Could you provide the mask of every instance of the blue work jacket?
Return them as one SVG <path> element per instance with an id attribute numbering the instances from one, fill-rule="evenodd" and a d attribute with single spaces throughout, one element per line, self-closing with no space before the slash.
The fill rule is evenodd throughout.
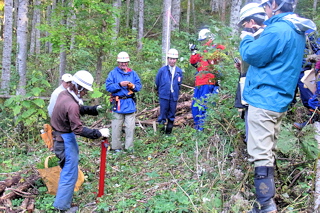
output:
<path id="1" fill-rule="evenodd" d="M 265 22 L 267 26 L 258 39 L 255 40 L 252 36 L 245 36 L 240 44 L 240 53 L 243 60 L 250 64 L 246 78 L 245 86 L 243 96 L 246 102 L 255 107 L 277 112 L 284 112 L 288 109 L 288 105 L 292 102 L 300 73 L 305 44 L 305 31 L 308 29 L 316 28 L 314 23 L 311 20 L 298 17 L 292 13 L 281 13 L 272 17 Z"/>
<path id="2" fill-rule="evenodd" d="M 171 94 L 170 96 L 171 92 L 170 88 L 171 88 L 172 77 L 171 73 L 169 69 L 169 65 L 166 65 L 159 69 L 155 80 L 156 88 L 158 91 L 159 98 L 163 99 L 170 100 Z M 183 76 L 182 71 L 179 67 L 176 66 L 174 75 L 173 80 L 173 94 L 172 92 L 173 101 L 177 101 L 179 97 L 180 86 L 181 86 Z"/>
<path id="3" fill-rule="evenodd" d="M 109 73 L 107 78 L 106 81 L 106 91 L 110 92 L 113 98 L 114 97 L 119 96 L 119 103 L 117 103 L 117 107 L 115 107 L 113 111 L 117 113 L 123 114 L 127 114 L 131 113 L 136 112 L 136 106 L 135 102 L 132 98 L 133 94 L 129 95 L 129 91 L 127 87 L 123 87 L 118 84 L 122 81 L 129 81 L 135 85 L 133 92 L 137 92 L 141 90 L 142 86 L 140 79 L 137 73 L 133 70 L 129 69 L 129 71 L 125 72 L 118 67 L 116 67 Z"/>

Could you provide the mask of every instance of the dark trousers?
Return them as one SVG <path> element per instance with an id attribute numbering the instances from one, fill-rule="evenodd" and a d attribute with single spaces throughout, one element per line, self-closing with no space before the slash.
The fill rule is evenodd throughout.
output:
<path id="1" fill-rule="evenodd" d="M 163 99 L 161 98 L 159 99 L 160 105 L 160 114 L 158 118 L 158 123 L 165 123 L 167 118 L 169 121 L 174 121 L 175 117 L 177 102 L 178 101 L 173 101 L 172 95 L 171 94 L 170 100 Z"/>

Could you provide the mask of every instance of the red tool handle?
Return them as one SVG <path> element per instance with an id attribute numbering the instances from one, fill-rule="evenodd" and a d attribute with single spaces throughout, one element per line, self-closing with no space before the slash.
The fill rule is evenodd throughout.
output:
<path id="1" fill-rule="evenodd" d="M 106 138 L 101 141 L 101 147 L 100 164 L 100 174 L 99 185 L 98 198 L 104 195 L 104 189 L 105 175 L 106 163 L 107 149 L 109 145 L 109 143 L 107 139 Z"/>

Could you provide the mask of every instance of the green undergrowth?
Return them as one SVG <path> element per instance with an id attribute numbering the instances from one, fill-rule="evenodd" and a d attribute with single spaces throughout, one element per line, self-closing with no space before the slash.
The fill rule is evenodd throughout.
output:
<path id="1" fill-rule="evenodd" d="M 80 151 L 80 166 L 85 176 L 85 181 L 80 191 L 74 193 L 73 202 L 79 205 L 80 212 L 242 212 L 250 209 L 254 201 L 253 174 L 253 167 L 247 161 L 246 145 L 242 141 L 243 128 L 236 129 L 234 123 L 241 122 L 235 113 L 233 120 L 227 118 L 229 125 L 234 128 L 226 129 L 227 123 L 221 123 L 218 119 L 226 120 L 226 117 L 211 117 L 210 127 L 203 132 L 199 132 L 190 127 L 174 128 L 173 134 L 168 136 L 155 132 L 150 128 L 136 128 L 135 148 L 134 153 L 123 153 L 115 154 L 109 150 L 107 154 L 107 166 L 105 180 L 105 193 L 101 198 L 97 198 L 100 168 L 100 140 L 88 140 L 79 136 L 78 140 Z M 307 212 L 312 209 L 315 174 L 313 170 L 317 149 L 312 149 L 312 125 L 300 132 L 294 130 L 289 123 L 285 123 L 280 134 L 277 152 L 277 170 L 275 179 L 277 190 L 276 200 L 280 209 L 284 212 Z M 31 169 L 36 173 L 36 168 L 43 168 L 44 159 L 51 154 L 39 140 L 28 145 L 24 144 L 19 147 L 7 145 L 6 149 L 1 148 L 1 162 L 2 174 Z M 40 179 L 35 186 L 39 192 L 36 198 L 36 209 L 40 212 L 54 212 L 52 206 L 54 196 L 48 194 L 44 184 Z M 57 161 L 52 159 L 51 166 L 57 165 Z M 302 147 L 309 147 L 309 151 Z M 213 109 L 219 108 L 219 104 Z"/>

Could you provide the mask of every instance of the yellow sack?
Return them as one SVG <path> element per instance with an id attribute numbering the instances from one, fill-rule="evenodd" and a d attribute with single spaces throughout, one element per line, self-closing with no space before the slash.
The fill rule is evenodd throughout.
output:
<path id="1" fill-rule="evenodd" d="M 56 166 L 48 168 L 48 162 L 51 157 L 54 157 L 54 155 L 50 155 L 52 156 L 48 156 L 45 160 L 45 168 L 43 169 L 38 169 L 39 172 L 41 177 L 46 185 L 48 189 L 48 193 L 52 195 L 56 195 L 61 170 L 60 166 Z M 84 181 L 84 176 L 83 172 L 82 172 L 79 167 L 78 172 L 78 179 L 75 186 L 74 191 L 78 191 L 83 183 Z"/>

